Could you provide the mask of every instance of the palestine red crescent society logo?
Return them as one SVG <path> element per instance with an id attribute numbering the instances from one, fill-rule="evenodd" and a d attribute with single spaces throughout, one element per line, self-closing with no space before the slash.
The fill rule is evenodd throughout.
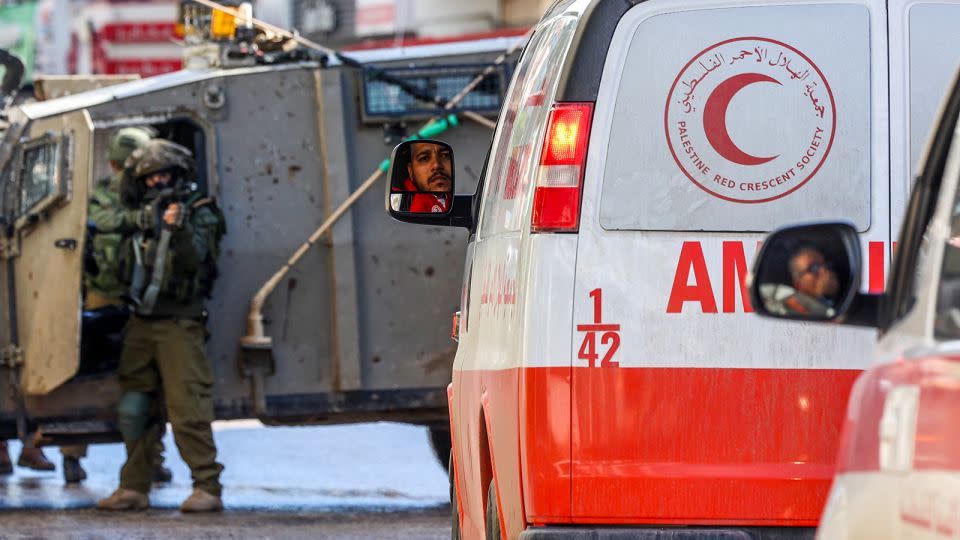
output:
<path id="1" fill-rule="evenodd" d="M 668 144 L 674 159 L 685 175 L 701 189 L 721 199 L 738 203 L 763 203 L 783 197 L 799 189 L 817 174 L 830 152 L 836 128 L 835 102 L 829 84 L 817 66 L 799 50 L 785 43 L 762 37 L 744 37 L 723 41 L 705 49 L 685 65 L 670 88 L 665 111 L 665 129 Z M 750 126 L 758 124 L 745 113 L 744 107 L 730 107 L 740 91 L 757 84 L 753 94 L 783 105 L 779 107 L 761 106 L 756 114 L 777 115 L 776 121 L 788 127 L 788 135 L 769 133 L 751 133 L 752 142 L 762 141 L 766 148 L 776 147 L 776 152 L 768 151 L 759 155 L 744 143 Z M 731 133 L 731 125 L 739 126 L 740 142 Z"/>

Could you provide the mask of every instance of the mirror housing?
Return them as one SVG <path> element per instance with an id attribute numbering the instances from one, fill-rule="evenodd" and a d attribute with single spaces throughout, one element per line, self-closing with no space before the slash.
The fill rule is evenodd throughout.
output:
<path id="1" fill-rule="evenodd" d="M 833 222 L 785 227 L 770 234 L 762 245 L 750 277 L 750 299 L 756 313 L 763 316 L 792 320 L 838 323 L 877 327 L 881 295 L 867 295 L 859 292 L 862 269 L 862 255 L 859 236 L 851 223 Z"/>
<path id="2" fill-rule="evenodd" d="M 474 196 L 455 196 L 455 170 L 454 151 L 450 145 L 441 141 L 425 139 L 412 139 L 401 143 L 394 148 L 389 163 L 385 202 L 386 209 L 389 215 L 398 221 L 439 226 L 453 226 L 471 229 L 474 224 Z M 418 156 L 421 160 L 419 164 L 413 161 Z"/>

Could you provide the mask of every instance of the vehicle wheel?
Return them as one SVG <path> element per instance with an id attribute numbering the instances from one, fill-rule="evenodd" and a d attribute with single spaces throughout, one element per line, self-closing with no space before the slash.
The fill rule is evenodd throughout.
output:
<path id="1" fill-rule="evenodd" d="M 429 426 L 430 442 L 436 457 L 441 467 L 447 467 L 450 459 L 452 445 L 449 424 L 437 424 Z"/>
<path id="2" fill-rule="evenodd" d="M 461 536 L 458 509 L 458 501 L 455 480 L 455 472 L 452 455 L 449 457 L 448 469 L 451 511 L 451 540 L 460 540 Z"/>
<path id="3" fill-rule="evenodd" d="M 488 489 L 487 496 L 487 506 L 485 522 L 486 526 L 486 540 L 501 540 L 501 527 L 497 505 L 495 487 L 493 479 L 491 479 Z"/>

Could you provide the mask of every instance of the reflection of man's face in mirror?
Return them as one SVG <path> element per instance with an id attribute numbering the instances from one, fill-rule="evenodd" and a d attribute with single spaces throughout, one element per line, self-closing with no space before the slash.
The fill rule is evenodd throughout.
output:
<path id="1" fill-rule="evenodd" d="M 448 147 L 432 143 L 412 143 L 411 148 L 411 158 L 408 166 L 408 173 L 418 190 L 424 192 L 450 192 L 452 185 L 452 156 Z"/>
<path id="2" fill-rule="evenodd" d="M 803 248 L 790 259 L 790 272 L 794 288 L 799 292 L 818 299 L 833 299 L 840 288 L 836 274 L 820 252 L 813 248 Z"/>

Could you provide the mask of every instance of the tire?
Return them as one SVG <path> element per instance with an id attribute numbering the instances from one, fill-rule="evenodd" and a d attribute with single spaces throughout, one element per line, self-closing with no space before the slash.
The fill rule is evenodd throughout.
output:
<path id="1" fill-rule="evenodd" d="M 449 424 L 435 424 L 429 426 L 430 442 L 435 455 L 441 467 L 447 467 L 450 462 L 451 450 L 452 445 Z"/>
<path id="2" fill-rule="evenodd" d="M 451 515 L 451 540 L 461 540 L 461 535 L 458 508 L 458 500 L 455 481 L 455 471 L 452 456 L 449 457 L 448 470 L 450 495 Z"/>
<path id="3" fill-rule="evenodd" d="M 487 507 L 485 520 L 486 536 L 486 540 L 501 540 L 501 525 L 499 519 L 494 481 L 491 479 L 487 492 Z"/>

